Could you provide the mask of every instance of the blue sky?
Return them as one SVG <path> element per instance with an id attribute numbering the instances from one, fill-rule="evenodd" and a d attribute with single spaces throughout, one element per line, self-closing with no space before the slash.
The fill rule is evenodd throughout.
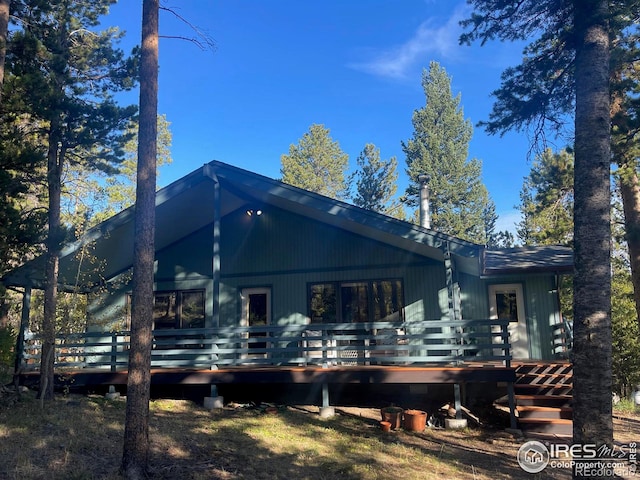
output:
<path id="1" fill-rule="evenodd" d="M 426 103 L 421 83 L 421 73 L 433 59 L 441 64 L 452 78 L 453 94 L 460 93 L 464 115 L 474 123 L 474 134 L 468 154 L 483 161 L 483 178 L 500 216 L 498 227 L 513 229 L 522 180 L 531 167 L 527 134 L 510 133 L 501 138 L 489 136 L 475 124 L 489 116 L 492 104 L 491 92 L 499 87 L 502 70 L 520 62 L 522 45 L 494 42 L 486 45 L 458 46 L 459 21 L 470 13 L 463 0 L 325 0 L 321 2 L 298 0 L 175 0 L 162 3 L 215 40 L 215 51 L 201 50 L 190 42 L 169 38 L 160 39 L 159 112 L 167 115 L 173 135 L 173 164 L 161 170 L 159 185 L 164 185 L 215 159 L 274 178 L 280 177 L 280 157 L 315 123 L 324 124 L 350 158 L 351 168 L 367 142 L 376 144 L 383 158 L 396 157 L 400 168 L 399 194 L 406 188 L 405 158 L 400 145 L 413 135 L 412 112 Z M 124 0 L 113 6 L 102 26 L 118 26 L 128 33 L 121 46 L 126 49 L 140 42 L 141 0 Z M 169 37 L 193 37 L 191 28 L 168 12 L 160 12 L 160 34 Z M 137 102 L 137 93 L 127 97 L 129 103 Z"/>

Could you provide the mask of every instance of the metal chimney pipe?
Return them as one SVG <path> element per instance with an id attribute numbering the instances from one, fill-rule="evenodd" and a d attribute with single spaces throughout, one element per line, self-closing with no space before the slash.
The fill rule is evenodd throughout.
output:
<path id="1" fill-rule="evenodd" d="M 430 229 L 430 217 L 429 194 L 428 183 L 430 180 L 430 176 L 426 174 L 421 174 L 417 177 L 420 184 L 420 226 L 426 228 Z"/>

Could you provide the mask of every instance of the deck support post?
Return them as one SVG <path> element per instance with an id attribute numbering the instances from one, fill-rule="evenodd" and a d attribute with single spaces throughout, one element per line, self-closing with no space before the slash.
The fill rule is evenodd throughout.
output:
<path id="1" fill-rule="evenodd" d="M 224 398 L 218 395 L 217 385 L 211 383 L 210 388 L 210 396 L 204 398 L 203 404 L 204 408 L 210 410 L 224 407 Z"/>
<path id="2" fill-rule="evenodd" d="M 23 294 L 22 305 L 20 329 L 18 333 L 16 348 L 16 352 L 15 367 L 14 371 L 16 375 L 19 375 L 24 365 L 25 344 L 25 340 L 29 327 L 29 322 L 31 306 L 31 294 L 32 290 L 30 286 L 26 286 Z"/>
<path id="3" fill-rule="evenodd" d="M 322 405 L 319 412 L 321 418 L 332 418 L 335 414 L 335 409 L 330 406 L 329 393 L 329 386 L 327 382 L 323 380 L 322 387 Z M 326 362 L 322 364 L 322 369 L 328 369 L 328 365 Z"/>
<path id="4" fill-rule="evenodd" d="M 335 414 L 335 408 L 331 406 L 329 400 L 329 389 L 327 383 L 322 383 L 322 405 L 319 410 L 320 418 L 332 418 Z"/>
<path id="5" fill-rule="evenodd" d="M 322 406 L 323 408 L 327 408 L 330 406 L 329 401 L 329 390 L 327 382 L 323 382 L 322 385 Z M 324 370 L 328 369 L 328 364 L 329 363 L 325 362 L 322 365 L 322 369 Z"/>
<path id="6" fill-rule="evenodd" d="M 322 407 L 325 408 L 330 406 L 329 397 L 329 393 L 328 384 L 323 382 L 322 387 Z"/>
<path id="7" fill-rule="evenodd" d="M 510 415 L 510 428 L 515 430 L 517 427 L 517 423 L 515 413 L 516 408 L 515 404 L 514 383 L 509 381 L 507 386 L 508 390 L 508 399 Z"/>
<path id="8" fill-rule="evenodd" d="M 462 419 L 461 397 L 461 388 L 459 383 L 455 383 L 454 386 L 454 399 L 456 414 L 456 419 Z"/>

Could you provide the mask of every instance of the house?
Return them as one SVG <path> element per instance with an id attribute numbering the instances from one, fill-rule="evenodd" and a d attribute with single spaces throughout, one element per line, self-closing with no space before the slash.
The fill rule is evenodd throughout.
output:
<path id="1" fill-rule="evenodd" d="M 416 383 L 467 385 L 476 382 L 514 382 L 512 361 L 552 361 L 567 351 L 557 335 L 565 329 L 559 310 L 558 277 L 572 271 L 572 251 L 561 246 L 494 250 L 307 191 L 214 160 L 156 193 L 156 246 L 153 368 L 165 375 L 176 375 L 174 381 L 220 384 L 237 382 Z M 133 243 L 133 211 L 132 207 L 99 224 L 78 241 L 64 248 L 60 261 L 60 287 L 93 293 L 85 334 L 61 336 L 56 362 L 59 368 L 80 368 L 88 372 L 83 379 L 115 384 L 127 365 L 128 313 Z M 38 258 L 1 279 L 7 285 L 25 288 L 24 310 L 28 319 L 30 289 L 43 287 L 43 258 Z M 38 344 L 24 326 L 24 369 L 37 364 Z M 88 269 L 87 254 L 98 260 Z"/>

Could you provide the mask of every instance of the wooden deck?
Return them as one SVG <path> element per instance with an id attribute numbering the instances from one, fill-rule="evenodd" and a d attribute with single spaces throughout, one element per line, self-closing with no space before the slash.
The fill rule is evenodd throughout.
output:
<path id="1" fill-rule="evenodd" d="M 271 383 L 292 384 L 357 384 L 364 385 L 387 384 L 455 384 L 493 382 L 515 382 L 515 368 L 488 363 L 480 363 L 459 365 L 389 366 L 356 365 L 352 366 L 330 366 L 326 368 L 318 366 L 295 367 L 291 366 L 275 367 L 253 366 L 233 367 L 214 370 L 179 368 L 152 369 L 151 374 L 152 385 L 209 385 L 240 384 L 267 384 Z M 128 372 L 124 370 L 114 372 L 107 369 L 77 369 L 56 372 L 56 385 L 72 385 L 76 387 L 106 385 L 126 385 Z M 27 372 L 22 375 L 24 379 L 37 377 L 39 372 Z"/>

